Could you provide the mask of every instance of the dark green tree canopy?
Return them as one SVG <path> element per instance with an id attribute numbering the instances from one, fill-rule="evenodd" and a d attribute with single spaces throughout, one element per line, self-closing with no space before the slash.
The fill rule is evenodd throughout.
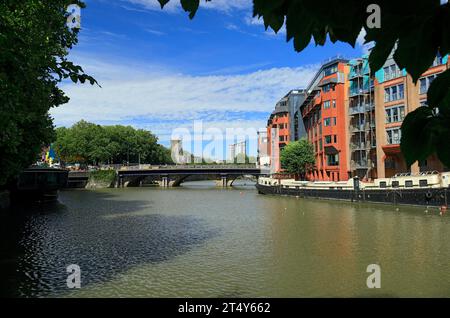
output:
<path id="1" fill-rule="evenodd" d="M 128 161 L 135 163 L 166 164 L 172 164 L 171 151 L 157 143 L 158 139 L 151 132 L 140 129 L 135 129 L 130 126 L 123 126 L 119 125 L 111 126 L 102 126 L 82 120 L 75 124 L 69 128 L 62 127 L 56 129 L 57 138 L 54 144 L 57 154 L 61 160 L 65 162 L 93 164 L 121 164 Z"/>
<path id="2" fill-rule="evenodd" d="M 253 0 L 253 17 L 262 17 L 266 28 L 271 28 L 277 33 L 285 23 L 287 41 L 293 40 L 295 50 L 300 52 L 307 47 L 312 40 L 318 45 L 324 45 L 327 40 L 334 43 L 338 41 L 347 43 L 354 47 L 361 30 L 365 28 L 366 34 L 365 41 L 374 43 L 369 59 L 372 72 L 379 70 L 383 65 L 391 52 L 395 49 L 394 58 L 399 67 L 405 69 L 416 82 L 431 65 L 437 55 L 445 56 L 450 53 L 450 3 L 441 4 L 439 0 Z M 421 160 L 436 152 L 443 163 L 450 167 L 450 70 L 447 70 L 432 83 L 428 93 L 428 107 L 409 113 L 403 123 L 401 149 L 409 166 L 417 160 Z M 381 28 L 370 28 L 367 22 L 372 13 L 368 8 L 372 3 L 380 7 Z M 200 0 L 180 0 L 182 6 L 189 14 L 192 19 L 199 8 Z M 158 0 L 162 7 L 170 0 Z"/>
<path id="3" fill-rule="evenodd" d="M 77 44 L 78 29 L 68 29 L 67 24 L 67 19 L 69 15 L 66 11 L 69 5 L 76 4 L 83 8 L 84 4 L 77 0 L 1 0 L 0 5 L 0 125 L 1 129 L 0 142 L 0 186 L 4 184 L 35 161 L 42 146 L 47 145 L 54 139 L 54 133 L 53 124 L 48 112 L 50 108 L 59 106 L 67 102 L 68 98 L 58 86 L 62 80 L 69 79 L 75 82 L 88 82 L 95 84 L 95 80 L 83 72 L 82 68 L 74 64 L 68 60 L 68 54 L 71 48 Z"/>
<path id="4" fill-rule="evenodd" d="M 309 141 L 303 138 L 303 139 L 297 141 L 291 142 L 285 146 L 281 152 L 280 159 L 282 169 L 283 169 L 288 173 L 294 174 L 303 178 L 304 178 L 307 171 L 313 166 L 315 162 L 314 147 Z"/>

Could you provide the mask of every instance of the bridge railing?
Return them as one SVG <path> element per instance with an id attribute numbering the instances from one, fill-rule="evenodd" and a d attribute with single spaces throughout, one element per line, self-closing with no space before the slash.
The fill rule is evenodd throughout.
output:
<path id="1" fill-rule="evenodd" d="M 104 169 L 125 170 L 142 170 L 175 169 L 173 170 L 180 169 L 193 169 L 197 170 L 202 169 L 208 170 L 209 169 L 257 169 L 258 167 L 254 164 L 229 165 L 219 165 L 221 164 L 213 165 L 154 165 L 144 164 L 138 165 L 140 164 L 127 165 L 127 166 L 118 164 L 120 165 L 104 165 L 99 168 Z"/>

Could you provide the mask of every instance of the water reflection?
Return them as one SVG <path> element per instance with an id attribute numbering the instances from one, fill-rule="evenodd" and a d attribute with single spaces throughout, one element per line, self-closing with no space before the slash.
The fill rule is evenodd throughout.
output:
<path id="1" fill-rule="evenodd" d="M 70 264 L 78 264 L 82 270 L 83 286 L 109 280 L 119 273 L 143 263 L 164 262 L 217 235 L 216 230 L 206 227 L 202 220 L 193 216 L 185 216 L 165 215 L 148 212 L 152 205 L 152 201 L 122 201 L 110 193 L 79 191 L 71 200 L 79 201 L 74 205 L 70 204 L 70 211 L 65 204 L 52 204 L 8 211 L 3 215 L 1 236 L 3 261 L 0 270 L 8 279 L 6 288 L 1 290 L 12 296 L 43 296 L 67 290 L 66 281 L 67 276 L 66 267 Z"/>
<path id="2" fill-rule="evenodd" d="M 96 191 L 72 191 L 61 193 L 61 204 L 14 211 L 1 215 L 1 256 L 2 294 L 9 296 L 134 297 L 405 297 L 450 297 L 450 217 L 440 217 L 437 211 L 424 212 L 422 208 L 400 207 L 399 211 L 390 206 L 302 199 L 258 195 L 254 188 L 243 186 L 232 189 L 217 189 L 208 184 L 187 184 L 179 189 L 139 188 Z M 66 266 L 73 263 L 80 265 L 82 272 L 82 289 L 75 291 L 66 289 Z M 380 264 L 382 271 L 382 289 L 370 290 L 366 288 L 367 265 Z"/>

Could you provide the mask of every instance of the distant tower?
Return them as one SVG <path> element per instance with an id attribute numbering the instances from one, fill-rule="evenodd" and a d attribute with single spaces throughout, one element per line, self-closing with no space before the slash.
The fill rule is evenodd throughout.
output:
<path id="1" fill-rule="evenodd" d="M 171 156 L 173 161 L 177 164 L 185 164 L 186 162 L 183 151 L 182 142 L 182 140 L 180 139 L 174 139 L 172 140 L 171 141 Z"/>
<path id="2" fill-rule="evenodd" d="M 236 155 L 236 146 L 235 144 L 231 144 L 230 146 L 229 144 L 228 161 L 230 163 L 234 163 L 234 162 Z"/>

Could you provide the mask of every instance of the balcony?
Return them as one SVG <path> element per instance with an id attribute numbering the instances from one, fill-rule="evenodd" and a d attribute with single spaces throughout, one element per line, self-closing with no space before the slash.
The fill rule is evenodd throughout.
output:
<path id="1" fill-rule="evenodd" d="M 354 115 L 358 114 L 365 113 L 365 107 L 361 106 L 357 106 L 355 107 L 350 107 L 349 111 L 350 115 Z"/>
<path id="2" fill-rule="evenodd" d="M 364 132 L 366 129 L 366 125 L 364 124 L 360 124 L 358 125 L 351 125 L 350 127 L 350 131 L 353 132 Z"/>
<path id="3" fill-rule="evenodd" d="M 350 149 L 353 151 L 365 151 L 370 149 L 371 145 L 369 142 L 352 142 L 350 145 Z"/>
<path id="4" fill-rule="evenodd" d="M 364 75 L 361 69 L 356 69 L 358 70 L 352 70 L 349 75 L 349 80 L 350 80 L 363 77 Z"/>
<path id="5" fill-rule="evenodd" d="M 367 160 L 364 160 L 354 161 L 352 159 L 351 164 L 352 170 L 361 169 L 368 169 L 369 165 Z"/>
<path id="6" fill-rule="evenodd" d="M 374 109 L 374 105 L 372 104 L 368 104 L 360 104 L 355 106 L 351 106 L 349 109 L 350 116 L 351 115 L 359 114 L 363 113 L 368 112 Z"/>
<path id="7" fill-rule="evenodd" d="M 384 80 L 387 81 L 401 77 L 403 77 L 403 72 L 400 70 L 395 71 L 397 72 L 385 72 L 384 76 L 385 76 Z"/>
<path id="8" fill-rule="evenodd" d="M 350 89 L 349 93 L 349 97 L 364 96 L 368 94 L 370 90 L 369 88 L 364 88 L 360 89 Z"/>

